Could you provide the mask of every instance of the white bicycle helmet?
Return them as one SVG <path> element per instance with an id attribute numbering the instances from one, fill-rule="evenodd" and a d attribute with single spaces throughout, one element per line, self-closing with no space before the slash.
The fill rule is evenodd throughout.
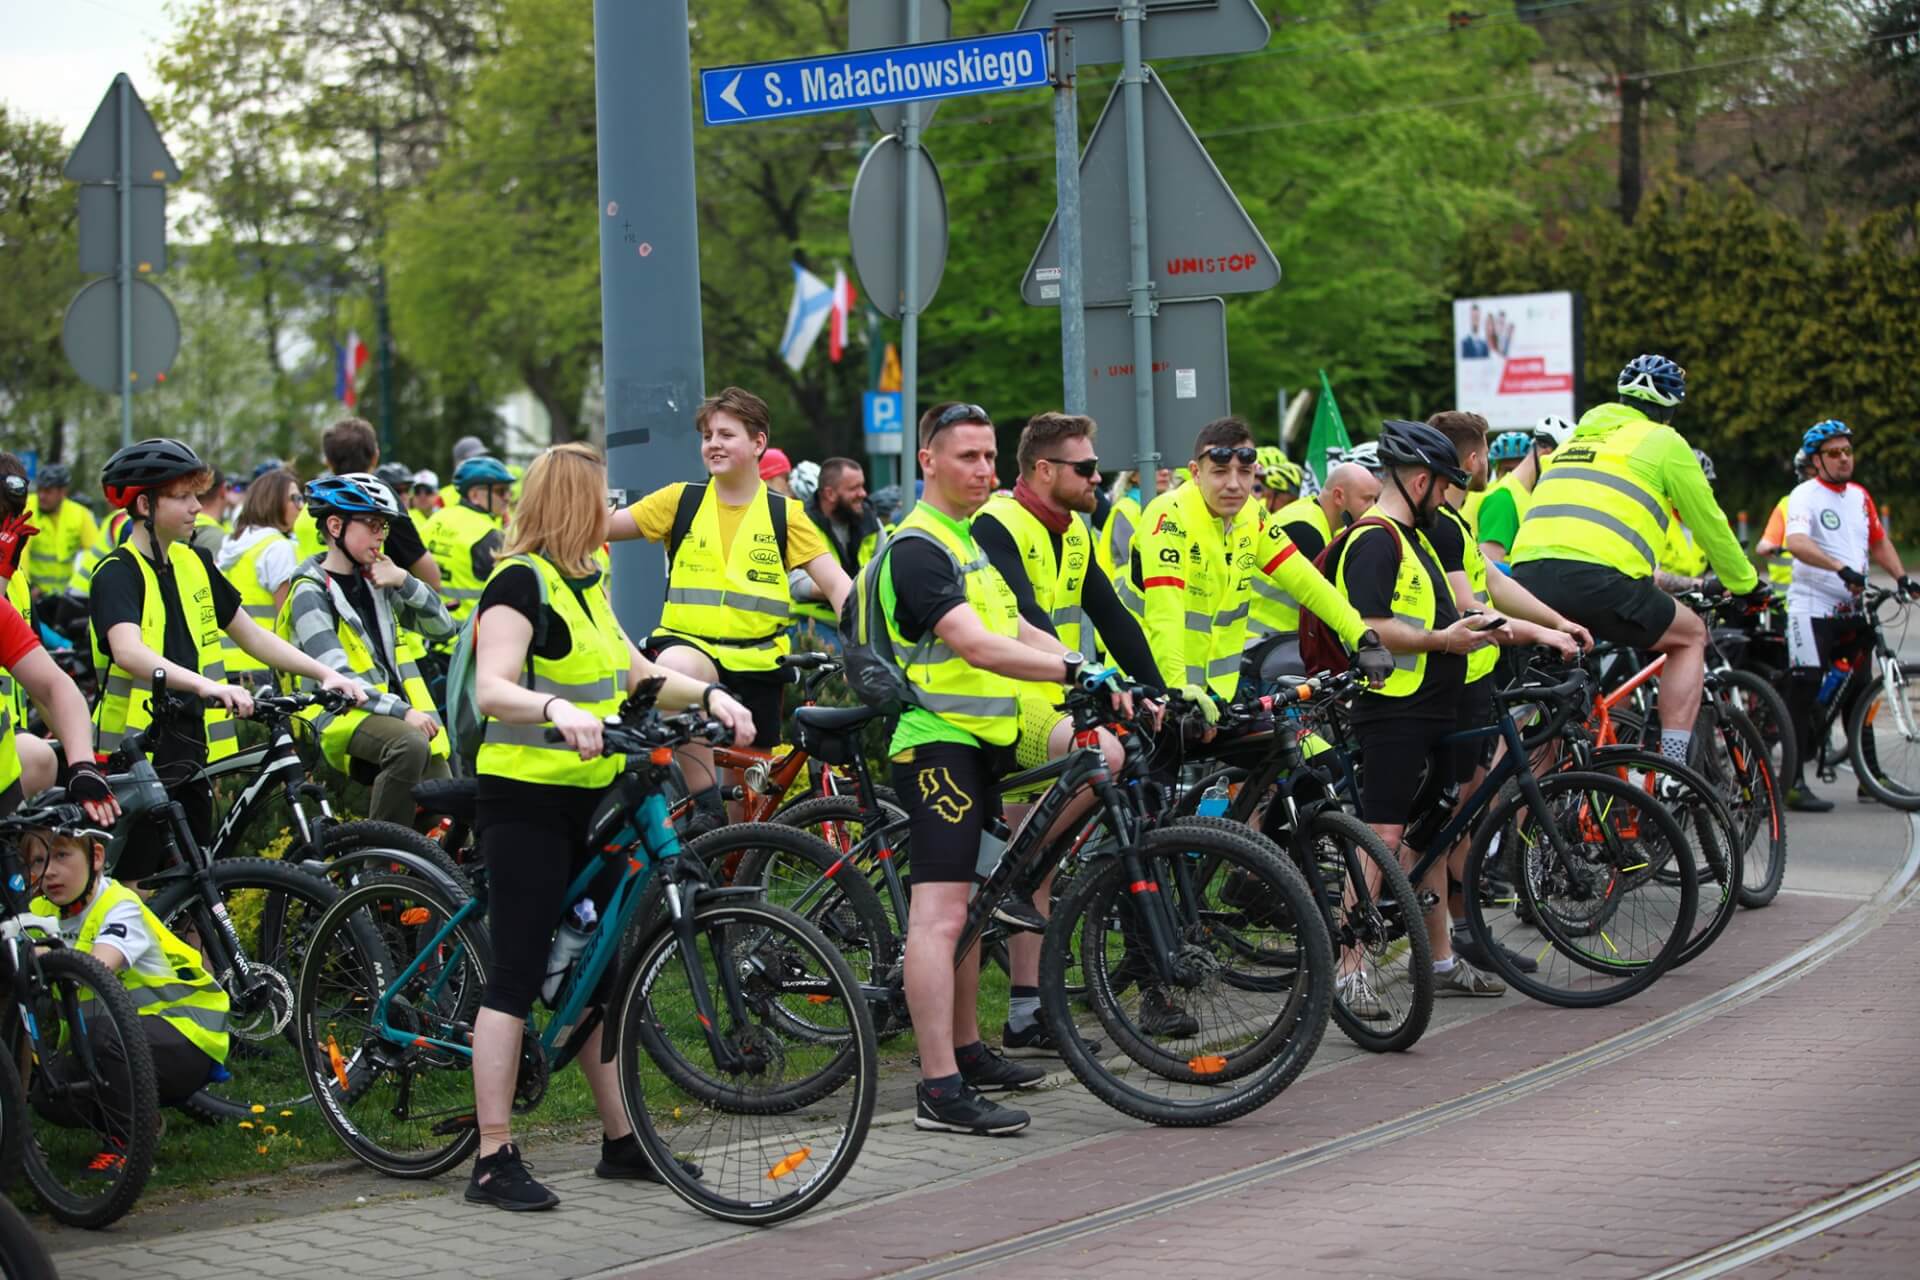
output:
<path id="1" fill-rule="evenodd" d="M 818 463 L 810 460 L 804 460 L 793 466 L 789 481 L 789 486 L 793 497 L 804 503 L 810 501 L 817 490 L 821 470 Z"/>
<path id="2" fill-rule="evenodd" d="M 1532 431 L 1536 441 L 1548 444 L 1550 448 L 1556 449 L 1564 445 L 1575 431 L 1575 425 L 1564 418 L 1550 414 L 1539 419 Z"/>

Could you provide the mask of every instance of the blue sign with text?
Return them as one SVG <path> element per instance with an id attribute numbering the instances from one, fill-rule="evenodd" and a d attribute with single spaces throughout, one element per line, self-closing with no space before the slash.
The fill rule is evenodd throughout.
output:
<path id="1" fill-rule="evenodd" d="M 903 396 L 901 392 L 866 391 L 864 395 L 864 425 L 867 452 L 871 455 L 892 454 L 901 454 L 903 441 L 902 402 Z"/>
<path id="2" fill-rule="evenodd" d="M 1047 31 L 1033 30 L 773 62 L 701 70 L 701 85 L 705 123 L 720 125 L 832 111 L 860 109 L 894 103 L 998 92 L 1048 85 Z"/>

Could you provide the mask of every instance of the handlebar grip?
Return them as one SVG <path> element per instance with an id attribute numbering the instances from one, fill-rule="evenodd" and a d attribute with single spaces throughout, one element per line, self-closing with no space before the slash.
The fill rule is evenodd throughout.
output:
<path id="1" fill-rule="evenodd" d="M 565 741 L 564 734 L 555 727 L 550 726 L 545 729 L 543 734 L 544 740 L 550 743 L 560 743 Z"/>

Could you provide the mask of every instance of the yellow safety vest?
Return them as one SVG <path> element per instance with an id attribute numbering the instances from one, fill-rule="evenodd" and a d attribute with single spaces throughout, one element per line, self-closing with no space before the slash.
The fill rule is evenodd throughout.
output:
<path id="1" fill-rule="evenodd" d="M 89 591 L 92 575 L 101 560 L 114 549 L 126 541 L 132 527 L 132 517 L 124 510 L 117 510 L 101 528 L 100 534 L 91 545 L 78 556 L 67 586 L 69 591 L 85 594 Z"/>
<path id="2" fill-rule="evenodd" d="M 136 892 L 109 878 L 102 878 L 99 894 L 88 908 L 75 943 L 78 950 L 91 951 L 109 909 L 128 900 L 139 907 L 145 927 L 161 949 L 172 976 L 165 978 L 148 975 L 130 964 L 116 973 L 140 1015 L 161 1017 L 216 1062 L 225 1062 L 229 1052 L 228 1016 L 230 1007 L 228 995 L 205 969 L 199 952 L 174 935 L 148 908 Z M 57 917 L 60 909 L 45 897 L 35 899 L 31 909 L 40 914 Z"/>
<path id="3" fill-rule="evenodd" d="M 333 584 L 321 564 L 309 560 L 294 573 L 294 583 L 303 579 L 317 585 L 326 595 L 336 622 L 336 635 L 350 667 L 346 675 L 382 693 L 393 692 L 384 665 L 377 660 L 362 633 L 360 616 L 350 604 L 335 596 Z M 315 705 L 300 713 L 319 730 L 322 753 L 334 768 L 344 774 L 350 771 L 348 744 L 354 732 L 372 712 L 357 708 L 334 713 Z M 402 684 L 401 694 L 413 709 L 439 717 L 418 666 L 419 644 L 409 646 L 396 624 L 396 660 Z M 291 588 L 270 625 L 280 636 L 298 647 L 291 623 L 295 592 Z M 282 687 L 290 690 L 319 688 L 309 677 L 281 674 Z M 449 757 L 448 733 L 442 732 L 431 741 L 430 755 L 435 758 Z"/>
<path id="4" fill-rule="evenodd" d="M 1424 630 L 1432 630 L 1437 616 L 1437 585 L 1426 571 L 1419 557 L 1408 543 L 1399 524 L 1376 505 L 1365 514 L 1382 518 L 1401 545 L 1393 599 L 1393 618 Z M 1427 652 L 1393 653 L 1394 669 L 1377 693 L 1390 697 L 1409 697 L 1422 689 L 1427 669 Z M 1335 577 L 1336 586 L 1351 597 L 1345 581 L 1346 555 L 1359 538 L 1372 534 L 1379 526 L 1369 525 L 1351 532 L 1343 547 Z M 1425 535 L 1416 531 L 1415 536 L 1437 566 L 1439 559 Z"/>
<path id="5" fill-rule="evenodd" d="M 1140 506 L 1131 495 L 1122 495 L 1113 501 L 1108 518 L 1095 542 L 1096 562 L 1113 583 L 1117 594 L 1125 607 L 1138 617 L 1144 607 L 1139 592 L 1132 584 L 1129 572 L 1132 541 L 1140 518 Z"/>
<path id="6" fill-rule="evenodd" d="M 987 744 L 1010 745 L 1019 729 L 1016 680 L 972 666 L 930 631 L 917 643 L 908 643 L 898 626 L 891 560 L 881 578 L 881 603 L 890 640 L 905 679 L 913 688 L 913 703 Z M 1009 637 L 1018 635 L 1019 617 L 1015 594 L 971 539 L 970 523 L 953 521 L 923 502 L 915 505 L 892 536 L 929 538 L 938 543 L 952 559 L 970 605 L 990 632 Z"/>
<path id="7" fill-rule="evenodd" d="M 270 536 L 260 539 L 223 572 L 239 594 L 244 612 L 261 627 L 273 630 L 278 610 L 273 594 L 261 585 L 258 574 L 259 560 L 266 551 L 275 545 L 275 537 Z M 228 637 L 223 637 L 223 650 L 229 674 L 233 676 L 268 670 L 267 665 L 244 651 Z"/>
<path id="8" fill-rule="evenodd" d="M 1467 492 L 1459 512 L 1465 521 L 1468 531 L 1476 541 L 1478 534 L 1478 514 L 1481 505 L 1494 486 L 1490 483 L 1484 490 Z"/>
<path id="9" fill-rule="evenodd" d="M 1092 555 L 1092 537 L 1085 519 L 1074 513 L 1062 538 L 1061 554 L 1056 564 L 1050 531 L 1015 498 L 995 496 L 986 503 L 979 514 L 992 516 L 1009 532 L 1021 554 L 1022 563 L 1039 607 L 1047 613 L 1056 636 L 1069 650 L 1083 650 L 1085 637 L 1091 632 L 1082 605 L 1084 585 Z"/>
<path id="10" fill-rule="evenodd" d="M 1489 495 L 1495 490 L 1505 490 L 1510 496 L 1515 509 L 1516 529 L 1516 540 L 1519 523 L 1525 520 L 1532 504 L 1532 491 L 1518 480 L 1517 469 L 1501 478 L 1499 482 L 1488 491 Z M 1473 530 L 1476 546 L 1483 539 L 1476 519 L 1473 525 Z"/>
<path id="11" fill-rule="evenodd" d="M 1510 556 L 1515 565 L 1538 559 L 1571 559 L 1610 567 L 1630 578 L 1648 578 L 1657 566 L 1674 513 L 1664 494 L 1647 484 L 1630 465 L 1630 460 L 1647 437 L 1669 430 L 1626 404 L 1599 405 L 1584 416 L 1574 436 L 1547 459 Z"/>
<path id="12" fill-rule="evenodd" d="M 1707 573 L 1708 565 L 1705 555 L 1695 544 L 1690 532 L 1681 520 L 1675 519 L 1669 527 L 1658 567 L 1665 571 L 1686 577 L 1698 577 Z"/>
<path id="13" fill-rule="evenodd" d="M 1490 608 L 1487 584 L 1488 571 L 1485 559 L 1475 539 L 1474 532 L 1466 518 L 1450 506 L 1443 504 L 1438 518 L 1449 520 L 1457 526 L 1464 544 L 1463 565 L 1476 604 L 1483 609 Z M 1498 646 L 1489 644 L 1467 655 L 1466 682 L 1470 684 L 1490 674 L 1498 662 Z"/>
<path id="14" fill-rule="evenodd" d="M 48 516 L 38 510 L 38 494 L 28 500 L 25 510 L 26 519 L 40 530 L 28 542 L 26 564 L 30 584 L 35 591 L 56 593 L 65 590 L 71 578 L 77 556 L 97 540 L 98 528 L 90 512 L 71 498 L 66 499 L 55 514 Z"/>
<path id="15" fill-rule="evenodd" d="M 152 672 L 127 673 L 113 661 L 103 638 L 95 628 L 92 632 L 93 657 L 102 692 L 94 717 L 96 752 L 107 753 L 116 749 L 127 734 L 139 731 L 151 724 L 150 692 Z M 169 562 L 189 628 L 196 639 L 198 673 L 217 683 L 227 679 L 222 649 L 223 631 L 214 608 L 211 586 L 201 557 L 182 542 L 168 547 Z M 142 641 L 157 654 L 165 653 L 166 618 L 156 573 L 146 557 L 129 543 L 110 553 L 136 564 L 144 581 L 140 629 Z M 225 709 L 207 709 L 204 714 L 209 763 L 230 756 L 237 750 L 237 724 Z"/>
<path id="16" fill-rule="evenodd" d="M 1783 545 L 1775 551 L 1759 558 L 1766 571 L 1771 584 L 1783 591 L 1791 586 L 1794 557 Z M 1785 515 L 1790 495 L 1781 497 L 1776 507 L 1784 528 Z"/>
<path id="17" fill-rule="evenodd" d="M 738 671 L 772 671 L 791 646 L 784 631 L 793 609 L 786 568 L 771 516 L 770 503 L 775 497 L 762 481 L 743 515 L 722 560 L 717 490 L 709 483 L 671 565 L 659 631 L 696 641 L 723 669 Z"/>
<path id="18" fill-rule="evenodd" d="M 1297 633 L 1300 629 L 1301 606 L 1298 600 L 1267 573 L 1261 571 L 1253 577 L 1248 632 L 1250 638 L 1263 638 L 1269 635 Z M 1305 497 L 1287 504 L 1267 518 L 1256 560 L 1263 565 L 1269 563 L 1292 542 L 1282 529 L 1285 524 L 1307 522 L 1320 533 L 1323 546 L 1332 540 L 1330 524 L 1316 497 Z"/>
<path id="19" fill-rule="evenodd" d="M 473 612 L 486 581 L 475 574 L 472 563 L 472 548 L 492 533 L 501 529 L 501 524 L 490 515 L 464 504 L 456 504 L 436 512 L 428 521 L 423 540 L 440 568 L 442 577 L 440 593 L 451 617 L 456 623 L 463 622 Z"/>
<path id="20" fill-rule="evenodd" d="M 836 629 L 839 624 L 838 618 L 829 604 L 823 601 L 795 601 L 791 609 L 796 617 L 811 619 Z M 857 576 L 858 570 L 871 560 L 880 542 L 887 532 L 883 526 L 876 525 L 875 530 L 861 538 L 854 550 L 854 567 L 849 573 L 850 578 Z M 838 545 L 829 529 L 820 521 L 814 521 L 824 541 L 839 562 Z"/>
<path id="21" fill-rule="evenodd" d="M 1257 542 L 1263 531 L 1262 511 L 1252 502 L 1243 507 L 1227 530 L 1206 504 L 1203 490 L 1196 484 L 1184 484 L 1155 498 L 1143 511 L 1131 550 L 1130 575 L 1136 568 L 1144 589 L 1151 589 L 1155 579 L 1169 579 L 1184 586 L 1184 625 L 1175 635 L 1149 624 L 1151 610 L 1143 606 L 1139 619 L 1164 679 L 1207 687 L 1222 697 L 1231 698 L 1237 690 L 1242 659 L 1246 648 Z M 1171 664 L 1163 650 L 1178 645 L 1178 664 Z"/>
<path id="22" fill-rule="evenodd" d="M 291 534 L 295 540 L 297 558 L 303 562 L 316 555 L 323 554 L 326 549 L 316 519 L 309 510 L 303 507 L 296 518 Z"/>
<path id="23" fill-rule="evenodd" d="M 569 651 L 559 659 L 546 659 L 528 650 L 523 683 L 542 696 L 558 696 L 598 718 L 615 714 L 624 700 L 630 668 L 628 640 L 615 619 L 601 579 L 585 590 L 586 607 L 558 569 L 539 555 L 518 555 L 496 561 L 493 574 L 510 564 L 527 564 L 543 577 L 548 605 L 571 636 Z M 477 773 L 532 783 L 599 789 L 611 785 L 623 767 L 624 756 L 610 755 L 584 762 L 570 746 L 545 741 L 546 724 L 508 724 L 488 718 L 476 760 Z"/>

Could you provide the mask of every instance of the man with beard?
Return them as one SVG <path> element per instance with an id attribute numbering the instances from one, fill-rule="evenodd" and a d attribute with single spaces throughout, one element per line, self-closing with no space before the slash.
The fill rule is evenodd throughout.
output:
<path id="1" fill-rule="evenodd" d="M 859 463 L 844 457 L 830 457 L 820 464 L 817 488 L 804 507 L 805 511 L 850 581 L 872 557 L 882 532 L 880 518 L 869 508 L 864 472 Z M 830 644 L 836 637 L 838 620 L 803 567 L 788 574 L 795 615 L 808 619 Z"/>

